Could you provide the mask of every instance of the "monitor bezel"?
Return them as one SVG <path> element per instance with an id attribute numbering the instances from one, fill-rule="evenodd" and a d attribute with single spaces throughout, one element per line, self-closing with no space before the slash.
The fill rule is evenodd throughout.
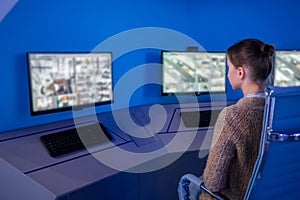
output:
<path id="1" fill-rule="evenodd" d="M 197 96 L 215 94 L 226 94 L 227 92 L 227 55 L 226 51 L 192 51 L 174 50 L 161 50 L 161 96 L 184 96 L 182 95 L 191 96 Z M 184 53 L 222 53 L 226 56 L 224 57 L 225 61 L 225 71 L 224 86 L 224 91 L 195 91 L 177 92 L 165 92 L 164 89 L 164 70 L 163 55 L 165 52 Z"/>
<path id="2" fill-rule="evenodd" d="M 113 67 L 113 60 L 112 53 L 111 51 L 91 52 L 77 51 L 79 52 L 67 51 L 28 51 L 27 53 L 26 51 L 27 71 L 28 83 L 28 87 L 30 110 L 30 115 L 33 116 L 45 115 L 49 114 L 60 113 L 68 111 L 76 111 L 81 110 L 85 108 L 95 107 L 98 106 L 110 104 L 114 103 L 114 88 Z M 99 54 L 109 54 L 111 59 L 110 67 L 111 69 L 111 99 L 109 100 L 98 102 L 90 103 L 79 105 L 56 108 L 45 110 L 41 110 L 35 111 L 34 109 L 34 105 L 32 89 L 31 65 L 30 64 L 30 54 L 72 54 L 76 55 Z"/>

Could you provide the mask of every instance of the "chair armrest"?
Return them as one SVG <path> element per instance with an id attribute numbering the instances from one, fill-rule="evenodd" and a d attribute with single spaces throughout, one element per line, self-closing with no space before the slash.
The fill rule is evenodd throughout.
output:
<path id="1" fill-rule="evenodd" d="M 205 183 L 204 185 L 204 181 L 200 186 L 201 190 L 203 190 L 204 191 L 217 200 L 226 200 L 222 197 L 218 195 L 220 194 L 217 194 L 213 192 L 212 192 L 206 188 Z"/>

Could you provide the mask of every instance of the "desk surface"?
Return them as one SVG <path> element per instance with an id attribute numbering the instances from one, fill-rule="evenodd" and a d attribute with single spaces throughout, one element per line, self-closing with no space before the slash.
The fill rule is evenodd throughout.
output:
<path id="1" fill-rule="evenodd" d="M 196 110 L 221 109 L 225 106 L 221 101 L 220 103 L 215 103 L 213 107 L 207 103 L 199 104 L 186 104 L 180 106 L 176 104 L 164 105 L 163 109 L 156 107 L 144 106 L 103 113 L 97 115 L 97 120 L 104 124 L 113 137 L 112 143 L 110 142 L 54 158 L 50 156 L 40 141 L 40 136 L 54 132 L 58 130 L 62 130 L 92 122 L 94 117 L 84 117 L 75 120 L 73 119 L 61 122 L 23 129 L 0 134 L 0 150 L 1 162 L 6 166 L 10 166 L 14 168 L 29 179 L 32 184 L 40 185 L 54 196 L 60 196 L 105 178 L 122 171 L 134 172 L 136 166 L 140 166 L 144 163 L 168 154 L 178 154 L 178 158 L 183 153 L 187 151 L 208 151 L 212 137 L 213 127 L 200 128 L 196 127 L 185 127 L 180 118 L 179 114 L 181 110 Z M 18 184 L 19 177 L 17 176 L 12 180 L 1 180 L 1 185 L 10 183 Z M 7 172 L 0 169 L 0 175 Z M 0 194 L 8 192 L 0 190 Z M 131 118 L 127 119 L 130 112 Z"/>

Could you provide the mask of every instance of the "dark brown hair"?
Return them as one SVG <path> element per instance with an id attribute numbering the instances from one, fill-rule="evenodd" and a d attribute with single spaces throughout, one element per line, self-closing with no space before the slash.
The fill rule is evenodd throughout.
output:
<path id="1" fill-rule="evenodd" d="M 251 74 L 251 79 L 255 81 L 260 80 L 265 81 L 272 70 L 272 66 L 273 64 L 272 59 L 275 49 L 273 45 L 263 43 L 263 42 L 257 39 L 245 39 L 233 45 L 227 49 L 227 55 L 230 61 L 233 65 L 236 68 L 240 67 L 244 64 L 250 68 Z"/>

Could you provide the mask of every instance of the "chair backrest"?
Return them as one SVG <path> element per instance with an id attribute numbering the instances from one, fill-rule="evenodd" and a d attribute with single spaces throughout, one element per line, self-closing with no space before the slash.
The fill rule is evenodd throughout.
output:
<path id="1" fill-rule="evenodd" d="M 244 199 L 273 199 L 300 199 L 300 87 L 268 87 L 267 92 L 264 119 L 260 148 L 258 158 Z"/>

